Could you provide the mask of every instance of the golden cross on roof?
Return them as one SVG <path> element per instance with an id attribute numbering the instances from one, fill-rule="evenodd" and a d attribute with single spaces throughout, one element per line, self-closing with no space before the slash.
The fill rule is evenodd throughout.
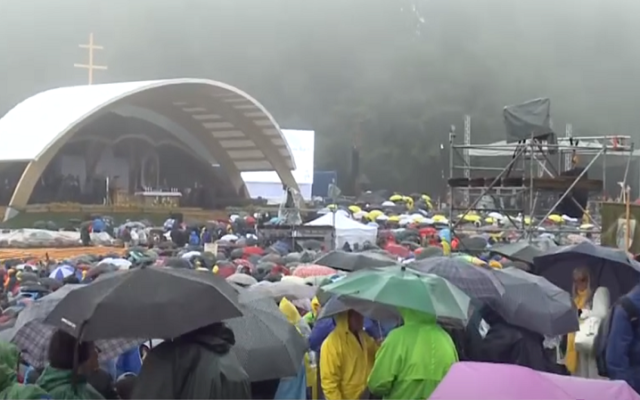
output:
<path id="1" fill-rule="evenodd" d="M 94 44 L 94 35 L 92 32 L 89 37 L 89 43 L 79 45 L 79 48 L 85 49 L 89 49 L 89 57 L 88 64 L 74 64 L 74 68 L 82 68 L 88 70 L 88 83 L 89 85 L 93 84 L 93 74 L 94 70 L 106 70 L 109 68 L 107 66 L 95 65 L 94 62 L 94 50 L 104 50 L 104 47 L 100 46 Z"/>

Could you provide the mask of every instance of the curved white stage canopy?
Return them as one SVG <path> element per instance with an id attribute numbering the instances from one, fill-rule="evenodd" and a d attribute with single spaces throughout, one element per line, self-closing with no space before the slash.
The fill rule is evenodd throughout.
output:
<path id="1" fill-rule="evenodd" d="M 312 189 L 314 178 L 315 132 L 310 130 L 296 130 L 282 129 L 283 133 L 288 144 L 293 154 L 296 166 L 292 173 L 299 187 L 300 193 L 304 199 L 309 200 L 312 198 Z M 274 171 L 268 172 L 243 172 L 242 177 L 252 198 L 261 197 L 270 201 L 281 202 L 286 196 L 283 190 L 278 174 Z"/>
<path id="2" fill-rule="evenodd" d="M 187 140 L 183 134 L 175 136 L 184 138 L 184 144 L 189 147 L 200 146 L 207 152 L 197 151 L 200 156 L 209 155 L 208 159 L 224 168 L 239 191 L 243 184 L 240 173 L 255 171 L 276 171 L 283 183 L 292 187 L 298 187 L 291 173 L 296 167 L 293 155 L 276 121 L 260 103 L 243 91 L 224 83 L 201 79 L 170 79 L 164 80 L 56 88 L 40 93 L 21 102 L 0 119 L 0 162 L 29 161 L 10 203 L 10 207 L 20 207 L 26 204 L 36 182 L 55 154 L 82 128 L 88 125 L 95 118 L 109 112 L 121 113 L 125 110 L 137 117 L 136 109 L 149 111 L 139 113 L 141 118 L 166 128 L 168 120 L 181 131 L 190 133 L 194 139 Z M 154 115 L 163 117 L 154 119 Z"/>

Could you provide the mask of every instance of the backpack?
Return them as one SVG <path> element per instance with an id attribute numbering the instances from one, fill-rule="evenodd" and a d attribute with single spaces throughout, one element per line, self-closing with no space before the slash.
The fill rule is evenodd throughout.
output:
<path id="1" fill-rule="evenodd" d="M 598 328 L 593 344 L 593 349 L 597 367 L 598 374 L 603 377 L 609 377 L 606 361 L 606 353 L 607 345 L 612 323 L 615 307 L 618 305 L 624 309 L 628 316 L 634 330 L 636 330 L 638 326 L 638 322 L 640 318 L 640 311 L 627 296 L 622 296 L 611 308 L 605 319 L 603 319 Z"/>

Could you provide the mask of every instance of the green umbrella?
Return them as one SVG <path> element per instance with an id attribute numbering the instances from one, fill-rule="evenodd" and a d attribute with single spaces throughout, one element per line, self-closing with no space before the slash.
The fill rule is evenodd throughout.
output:
<path id="1" fill-rule="evenodd" d="M 360 299 L 395 307 L 411 309 L 444 318 L 467 320 L 470 298 L 447 280 L 437 275 L 423 273 L 404 266 L 389 267 L 369 269 L 358 271 L 334 283 L 321 287 L 325 291 L 340 296 L 349 296 L 340 299 L 348 303 L 348 297 Z"/>

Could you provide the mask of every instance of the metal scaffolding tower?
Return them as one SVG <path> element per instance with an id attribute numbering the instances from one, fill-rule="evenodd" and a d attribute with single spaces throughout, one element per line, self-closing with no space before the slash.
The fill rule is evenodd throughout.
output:
<path id="1" fill-rule="evenodd" d="M 574 197 L 574 191 L 584 191 L 601 194 L 606 184 L 607 156 L 626 156 L 625 183 L 634 146 L 629 136 L 574 137 L 571 124 L 566 125 L 565 137 L 545 141 L 535 137 L 515 143 L 500 142 L 496 144 L 474 145 L 470 143 L 471 134 L 470 117 L 465 116 L 464 144 L 455 144 L 455 126 L 449 132 L 449 173 L 450 225 L 452 232 L 461 226 L 465 216 L 473 212 L 486 215 L 491 212 L 497 212 L 509 219 L 508 227 L 496 227 L 496 229 L 506 229 L 518 232 L 520 237 L 532 239 L 551 215 L 562 203 L 571 202 L 578 206 L 597 232 L 601 229 Z M 504 166 L 490 166 L 486 163 L 473 163 L 474 152 L 495 159 L 510 157 Z M 594 179 L 587 174 L 597 160 L 602 160 L 603 168 L 601 179 Z M 578 167 L 578 159 L 586 161 L 584 167 Z M 553 228 L 546 226 L 545 232 L 554 232 Z M 466 225 L 465 230 L 475 229 Z M 562 232 L 571 233 L 566 228 Z"/>

